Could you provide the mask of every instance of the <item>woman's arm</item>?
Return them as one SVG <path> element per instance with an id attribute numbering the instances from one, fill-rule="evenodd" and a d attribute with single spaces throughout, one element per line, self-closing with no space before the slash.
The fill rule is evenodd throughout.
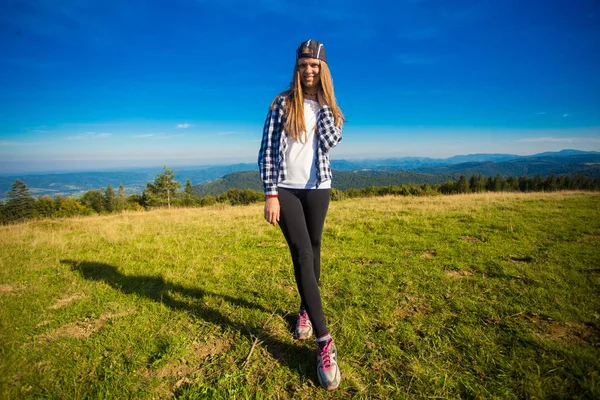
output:
<path id="1" fill-rule="evenodd" d="M 338 144 L 342 139 L 342 130 L 341 126 L 336 126 L 332 110 L 329 106 L 325 104 L 320 109 L 317 114 L 317 134 L 322 150 L 327 152 Z"/>
<path id="2" fill-rule="evenodd" d="M 270 196 L 277 195 L 277 187 L 279 171 L 277 165 L 279 154 L 279 142 L 282 126 L 283 128 L 282 117 L 282 111 L 281 107 L 282 99 L 278 99 L 275 104 L 270 110 L 265 121 L 258 159 L 259 170 L 264 189 L 265 196 Z"/>
<path id="3" fill-rule="evenodd" d="M 265 121 L 258 159 L 261 180 L 262 180 L 266 199 L 264 210 L 264 218 L 275 227 L 280 217 L 280 208 L 278 196 L 277 186 L 279 175 L 277 163 L 279 154 L 279 143 L 281 132 L 283 126 L 282 109 L 282 105 L 283 99 L 278 99 L 273 107 L 271 107 Z"/>

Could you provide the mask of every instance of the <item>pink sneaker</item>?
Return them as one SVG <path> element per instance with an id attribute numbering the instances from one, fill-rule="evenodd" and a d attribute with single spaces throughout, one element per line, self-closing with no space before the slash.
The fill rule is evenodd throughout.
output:
<path id="1" fill-rule="evenodd" d="M 327 390 L 333 390 L 338 388 L 341 381 L 341 373 L 337 363 L 337 349 L 333 342 L 333 339 L 330 339 L 325 346 L 321 347 L 317 350 L 317 373 L 320 385 Z"/>
<path id="2" fill-rule="evenodd" d="M 300 340 L 307 339 L 311 337 L 313 333 L 313 328 L 310 320 L 305 310 L 303 313 L 299 312 L 295 330 L 295 337 Z"/>

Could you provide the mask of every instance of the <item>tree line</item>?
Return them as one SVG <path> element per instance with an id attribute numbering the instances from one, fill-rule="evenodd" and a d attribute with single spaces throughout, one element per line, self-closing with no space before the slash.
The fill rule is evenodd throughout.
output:
<path id="1" fill-rule="evenodd" d="M 141 195 L 133 194 L 127 195 L 122 183 L 116 192 L 110 184 L 105 188 L 85 192 L 80 198 L 56 196 L 41 196 L 34 198 L 23 181 L 16 179 L 7 195 L 8 201 L 4 204 L 0 204 L 0 224 L 24 221 L 33 218 L 50 218 L 115 213 L 127 210 L 145 210 L 160 207 L 202 207 L 220 203 L 227 203 L 233 205 L 246 205 L 262 201 L 264 197 L 262 192 L 249 189 L 230 189 L 217 196 L 208 195 L 201 197 L 195 195 L 191 181 L 187 180 L 183 191 L 179 191 L 181 184 L 176 181 L 174 172 L 165 166 L 164 173 L 158 174 L 153 183 L 149 182 Z M 380 186 L 372 186 L 359 189 L 351 188 L 344 190 L 333 188 L 331 192 L 331 200 L 336 201 L 346 198 L 369 197 L 390 195 L 407 196 L 423 196 L 491 192 L 526 192 L 575 190 L 600 191 L 600 178 L 592 179 L 582 175 L 551 175 L 545 178 L 538 175 L 534 177 L 503 177 L 499 175 L 486 177 L 480 174 L 474 174 L 469 178 L 462 174 L 458 180 L 450 180 L 441 184 L 412 184 Z"/>

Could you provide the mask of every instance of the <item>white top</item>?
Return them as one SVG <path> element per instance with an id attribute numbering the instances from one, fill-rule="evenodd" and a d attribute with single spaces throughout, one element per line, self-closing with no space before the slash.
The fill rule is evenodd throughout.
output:
<path id="1" fill-rule="evenodd" d="M 316 114 L 320 110 L 320 106 L 317 101 L 304 99 L 304 111 L 306 131 L 303 136 L 304 143 L 287 136 L 287 146 L 285 154 L 286 164 L 286 180 L 279 182 L 278 186 L 286 188 L 301 189 L 315 189 L 318 180 L 317 175 L 317 153 L 318 139 L 316 133 Z M 319 189 L 327 189 L 331 188 L 331 180 L 326 180 L 319 185 Z"/>

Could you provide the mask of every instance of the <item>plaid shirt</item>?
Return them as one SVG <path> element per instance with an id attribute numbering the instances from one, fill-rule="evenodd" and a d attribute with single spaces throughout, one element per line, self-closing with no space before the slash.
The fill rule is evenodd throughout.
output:
<path id="1" fill-rule="evenodd" d="M 285 153 L 287 146 L 287 134 L 285 130 L 285 122 L 284 109 L 286 100 L 284 96 L 280 96 L 275 103 L 273 109 L 269 111 L 264 126 L 262 140 L 258 158 L 260 176 L 263 183 L 265 195 L 277 195 L 277 183 L 286 179 L 286 166 Z M 342 140 L 341 129 L 335 125 L 333 113 L 329 105 L 323 105 L 315 117 L 317 122 L 316 133 L 318 139 L 317 154 L 317 187 L 324 181 L 332 179 L 332 175 L 329 157 L 329 150 L 338 144 Z"/>

